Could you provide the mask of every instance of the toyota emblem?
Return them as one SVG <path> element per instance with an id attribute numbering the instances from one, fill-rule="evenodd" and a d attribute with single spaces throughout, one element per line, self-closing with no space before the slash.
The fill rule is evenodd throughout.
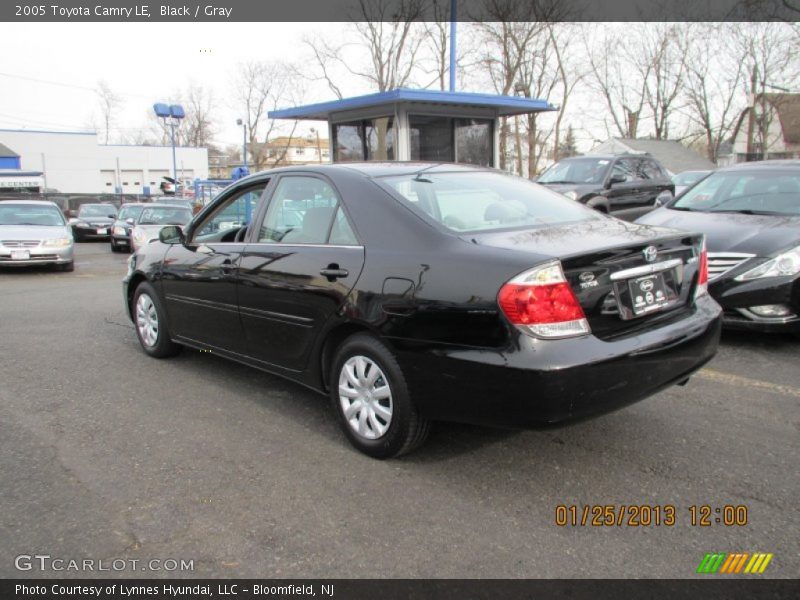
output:
<path id="1" fill-rule="evenodd" d="M 657 259 L 657 248 L 654 246 L 648 246 L 643 250 L 643 254 L 646 261 L 652 263 Z"/>

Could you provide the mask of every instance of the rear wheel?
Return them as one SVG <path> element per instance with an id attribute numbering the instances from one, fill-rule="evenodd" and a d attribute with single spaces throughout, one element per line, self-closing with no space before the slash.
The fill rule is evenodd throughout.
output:
<path id="1" fill-rule="evenodd" d="M 410 398 L 407 385 L 397 360 L 383 343 L 369 334 L 357 334 L 347 339 L 336 352 L 330 378 L 330 395 L 333 409 L 347 438 L 360 451 L 374 458 L 385 459 L 408 453 L 423 443 L 427 437 L 430 429 L 430 423 L 419 416 Z"/>
<path id="2" fill-rule="evenodd" d="M 149 283 L 143 282 L 136 289 L 133 300 L 133 316 L 136 333 L 143 350 L 149 355 L 158 358 L 163 358 L 177 354 L 180 350 L 181 346 L 172 342 L 166 322 L 165 313 L 154 289 Z"/>

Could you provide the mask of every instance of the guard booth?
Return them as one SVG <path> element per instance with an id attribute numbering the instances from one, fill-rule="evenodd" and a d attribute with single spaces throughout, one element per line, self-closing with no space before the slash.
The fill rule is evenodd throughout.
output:
<path id="1" fill-rule="evenodd" d="M 336 162 L 373 161 L 409 161 L 453 162 L 499 167 L 499 117 L 557 110 L 545 100 L 513 96 L 426 90 L 399 89 L 391 91 L 268 112 L 268 118 L 281 119 L 327 121 L 331 143 L 331 161 Z"/>

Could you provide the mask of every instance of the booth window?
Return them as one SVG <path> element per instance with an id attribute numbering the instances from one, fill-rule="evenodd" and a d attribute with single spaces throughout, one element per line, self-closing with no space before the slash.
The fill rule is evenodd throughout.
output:
<path id="1" fill-rule="evenodd" d="M 393 117 L 381 117 L 372 119 L 343 123 L 333 124 L 334 162 L 395 160 L 395 134 Z"/>
<path id="2" fill-rule="evenodd" d="M 493 166 L 493 131 L 492 120 L 442 117 L 434 116 L 409 115 L 410 137 L 410 160 L 416 160 L 438 162 L 454 162 L 487 166 Z"/>

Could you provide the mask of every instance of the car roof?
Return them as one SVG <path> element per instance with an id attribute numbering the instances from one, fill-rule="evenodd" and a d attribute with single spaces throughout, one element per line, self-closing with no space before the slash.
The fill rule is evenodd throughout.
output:
<path id="1" fill-rule="evenodd" d="M 800 160 L 796 159 L 783 159 L 779 160 L 769 160 L 738 163 L 718 170 L 721 171 L 732 171 L 753 169 L 755 170 L 769 168 L 800 168 Z"/>
<path id="2" fill-rule="evenodd" d="M 151 203 L 144 206 L 148 207 L 169 208 L 175 208 L 189 210 L 189 207 L 182 205 L 178 204 L 158 203 Z"/>
<path id="3" fill-rule="evenodd" d="M 584 159 L 595 159 L 612 160 L 620 158 L 642 158 L 653 159 L 654 157 L 648 153 L 618 153 L 616 154 L 611 153 L 607 154 L 587 154 L 560 159 L 559 162 Z"/>
<path id="4" fill-rule="evenodd" d="M 4 199 L 0 204 L 7 203 L 21 204 L 39 206 L 53 206 L 60 209 L 57 204 L 51 201 L 35 200 L 22 200 L 8 199 Z"/>
<path id="5" fill-rule="evenodd" d="M 385 162 L 356 162 L 298 165 L 274 168 L 256 173 L 235 181 L 231 186 L 241 187 L 259 181 L 264 178 L 286 173 L 312 173 L 325 174 L 349 172 L 356 172 L 372 178 L 394 175 L 398 176 L 414 174 L 424 171 L 428 173 L 479 172 L 504 172 L 493 168 L 480 166 L 454 163 L 410 161 L 387 161 Z"/>

